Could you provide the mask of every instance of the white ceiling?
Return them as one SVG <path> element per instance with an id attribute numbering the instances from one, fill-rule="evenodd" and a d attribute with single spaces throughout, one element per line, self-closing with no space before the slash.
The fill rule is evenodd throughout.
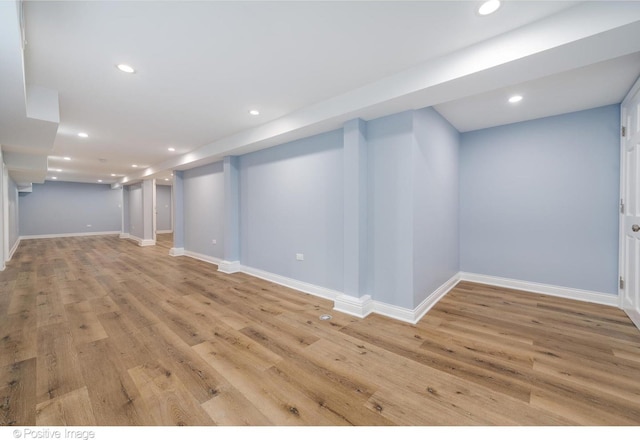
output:
<path id="1" fill-rule="evenodd" d="M 47 179 L 55 175 L 59 180 L 115 183 L 168 175 L 172 169 L 184 169 L 333 128 L 354 117 L 368 119 L 411 108 L 434 105 L 460 132 L 620 102 L 640 73 L 640 2 L 590 1 L 586 2 L 508 1 L 495 14 L 483 18 L 476 13 L 479 1 L 288 1 L 284 2 L 88 1 L 31 1 L 23 3 L 26 44 L 22 66 L 19 33 L 2 34 L 0 75 L 4 78 L 0 107 L 0 142 L 5 152 L 48 156 Z M 56 96 L 59 118 L 30 114 L 24 88 Z M 0 29 L 19 26 L 19 14 L 0 14 Z M 518 106 L 507 105 L 506 98 L 514 91 L 526 97 Z M 136 67 L 136 74 L 121 73 L 114 66 L 124 62 Z M 249 116 L 248 109 L 260 109 L 260 116 Z M 77 132 L 88 132 L 89 138 L 78 138 Z"/>

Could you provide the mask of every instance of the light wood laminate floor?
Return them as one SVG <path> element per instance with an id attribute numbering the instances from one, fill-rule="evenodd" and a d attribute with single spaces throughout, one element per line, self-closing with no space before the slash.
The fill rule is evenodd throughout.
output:
<path id="1" fill-rule="evenodd" d="M 362 320 L 330 310 L 333 303 L 242 274 L 225 275 L 216 271 L 216 266 L 186 257 L 168 257 L 169 237 L 162 237 L 157 247 L 140 247 L 129 241 L 110 236 L 25 240 L 0 276 L 0 425 L 528 425 L 640 425 L 640 333 L 619 309 L 462 282 L 414 326 L 373 314 Z M 329 322 L 318 319 L 324 312 L 334 316 Z"/>

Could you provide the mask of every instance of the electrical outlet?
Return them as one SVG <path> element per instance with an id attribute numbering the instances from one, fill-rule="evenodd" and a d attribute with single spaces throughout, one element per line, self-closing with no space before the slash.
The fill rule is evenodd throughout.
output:
<path id="1" fill-rule="evenodd" d="M 217 240 L 215 239 L 213 239 L 212 242 L 213 245 L 217 244 Z"/>
<path id="2" fill-rule="evenodd" d="M 299 261 L 303 261 L 304 259 L 304 254 L 298 253 L 296 255 L 296 260 Z"/>

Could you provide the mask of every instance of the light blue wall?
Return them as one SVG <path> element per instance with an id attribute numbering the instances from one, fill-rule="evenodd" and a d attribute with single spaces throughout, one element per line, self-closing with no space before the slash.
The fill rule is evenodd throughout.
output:
<path id="1" fill-rule="evenodd" d="M 239 159 L 240 187 L 240 229 L 241 261 L 243 265 L 332 289 L 342 291 L 343 281 L 343 213 L 342 156 L 343 134 L 341 129 L 242 156 Z M 304 253 L 304 261 L 296 261 L 296 253 Z"/>
<path id="2" fill-rule="evenodd" d="M 460 212 L 461 270 L 469 272 L 613 294 L 617 293 L 619 168 L 619 105 L 605 107 L 463 134 L 460 158 Z"/>
<path id="3" fill-rule="evenodd" d="M 130 205 L 129 207 L 130 199 L 130 186 L 122 186 L 122 207 L 123 211 L 122 216 L 122 233 L 130 233 Z"/>
<path id="4" fill-rule="evenodd" d="M 184 218 L 185 214 L 184 205 L 184 171 L 173 171 L 174 177 L 172 189 L 172 198 L 174 213 L 173 236 L 174 240 L 173 247 L 175 249 L 184 249 Z"/>
<path id="5" fill-rule="evenodd" d="M 413 111 L 405 112 L 367 122 L 368 164 L 368 191 L 367 209 L 368 213 L 367 246 L 368 261 L 367 272 L 367 285 L 370 294 L 374 300 L 413 309 L 413 214 L 412 151 L 414 147 L 413 128 Z"/>
<path id="6" fill-rule="evenodd" d="M 142 184 L 134 184 L 129 186 L 129 219 L 130 235 L 143 240 L 144 231 L 143 210 L 143 191 Z"/>
<path id="7" fill-rule="evenodd" d="M 165 185 L 156 185 L 156 211 L 157 209 L 156 227 L 157 231 L 168 231 L 172 230 L 171 215 L 172 203 L 171 196 L 172 190 L 171 186 Z"/>
<path id="8" fill-rule="evenodd" d="M 21 236 L 109 232 L 119 232 L 121 228 L 121 190 L 112 190 L 109 185 L 97 184 L 47 181 L 43 184 L 33 184 L 33 193 L 20 193 L 19 202 L 19 228 Z"/>
<path id="9" fill-rule="evenodd" d="M 8 214 L 9 220 L 8 225 L 9 237 L 9 251 L 11 251 L 19 239 L 21 228 L 20 224 L 18 191 L 17 186 L 13 180 L 9 177 L 8 182 Z"/>
<path id="10" fill-rule="evenodd" d="M 414 308 L 418 305 L 439 287 L 460 271 L 459 250 L 459 231 L 458 226 L 459 194 L 458 157 L 460 141 L 460 134 L 451 124 L 432 108 L 414 111 L 413 119 L 414 133 L 416 144 L 412 160 L 413 164 L 413 217 L 413 274 Z"/>
<path id="11" fill-rule="evenodd" d="M 224 252 L 224 186 L 223 163 L 217 162 L 183 172 L 184 242 L 184 250 L 222 259 Z M 215 245 L 211 243 L 214 238 L 217 242 Z"/>

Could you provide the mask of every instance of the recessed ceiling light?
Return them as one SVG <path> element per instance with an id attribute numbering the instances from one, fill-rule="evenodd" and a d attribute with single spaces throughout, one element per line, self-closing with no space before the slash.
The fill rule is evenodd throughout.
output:
<path id="1" fill-rule="evenodd" d="M 163 179 L 166 181 L 167 181 L 171 180 L 168 178 Z"/>
<path id="2" fill-rule="evenodd" d="M 64 157 L 63 159 L 67 161 L 70 161 L 72 159 L 69 157 Z"/>
<path id="3" fill-rule="evenodd" d="M 256 116 L 260 114 L 261 113 L 257 110 L 254 109 L 250 110 L 249 109 L 249 114 L 253 116 Z"/>
<path id="4" fill-rule="evenodd" d="M 57 177 L 53 176 L 52 178 L 53 180 L 57 180 Z"/>
<path id="5" fill-rule="evenodd" d="M 522 101 L 523 97 L 520 95 L 513 95 L 507 100 L 511 103 L 517 103 L 521 101 Z"/>
<path id="6" fill-rule="evenodd" d="M 175 148 L 171 147 L 170 148 L 169 146 L 168 151 L 174 152 L 175 150 Z"/>
<path id="7" fill-rule="evenodd" d="M 102 181 L 103 180 L 99 179 L 98 182 L 101 183 Z"/>
<path id="8" fill-rule="evenodd" d="M 88 134 L 83 132 L 81 132 L 77 134 L 79 135 L 77 136 L 84 138 L 88 138 Z"/>
<path id="9" fill-rule="evenodd" d="M 133 164 L 132 166 L 133 168 L 137 168 L 139 166 L 137 164 Z"/>
<path id="10" fill-rule="evenodd" d="M 117 175 L 113 173 L 112 172 L 111 177 L 115 177 Z"/>
<path id="11" fill-rule="evenodd" d="M 127 73 L 135 73 L 135 69 L 132 67 L 126 64 L 118 64 L 117 67 L 120 71 Z"/>
<path id="12" fill-rule="evenodd" d="M 488 15 L 493 13 L 498 10 L 502 3 L 498 0 L 488 0 L 490 1 L 486 1 L 479 7 L 478 12 L 481 15 Z"/>

